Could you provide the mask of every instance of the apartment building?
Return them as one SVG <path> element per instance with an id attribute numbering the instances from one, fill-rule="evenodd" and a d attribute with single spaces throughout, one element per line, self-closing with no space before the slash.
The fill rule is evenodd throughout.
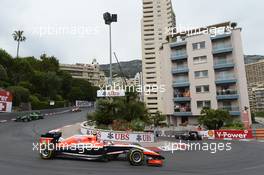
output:
<path id="1" fill-rule="evenodd" d="M 248 87 L 249 98 L 251 111 L 254 112 L 264 111 L 264 106 L 261 98 L 263 98 L 264 97 L 262 94 L 264 93 L 263 89 L 264 85 L 264 60 L 259 56 L 251 56 L 251 58 L 245 66 L 246 68 L 246 75 L 247 79 Z"/>
<path id="2" fill-rule="evenodd" d="M 264 111 L 264 83 L 257 82 L 259 83 L 254 83 L 248 84 L 248 90 L 249 98 L 250 108 L 252 112 L 260 112 Z"/>
<path id="3" fill-rule="evenodd" d="M 260 60 L 258 61 L 253 63 L 247 64 L 246 65 L 246 72 L 247 80 L 249 85 L 252 84 L 260 83 L 264 83 L 264 60 Z"/>
<path id="4" fill-rule="evenodd" d="M 142 46 L 142 61 L 143 83 L 144 85 L 148 86 L 148 90 L 153 91 L 149 94 L 144 93 L 144 101 L 150 113 L 154 113 L 158 110 L 162 110 L 161 104 L 162 96 L 159 92 L 151 89 L 153 87 L 160 84 L 160 79 L 162 79 L 162 75 L 160 73 L 161 65 L 162 61 L 158 56 L 160 47 L 162 43 L 166 41 L 166 32 L 169 27 L 173 27 L 176 25 L 175 16 L 172 6 L 171 0 L 143 0 L 143 17 L 141 22 Z"/>
<path id="5" fill-rule="evenodd" d="M 160 50 L 160 57 L 164 62 L 162 63 L 164 68 L 161 73 L 165 76 L 160 83 L 166 84 L 166 92 L 163 97 L 167 101 L 162 104 L 164 113 L 170 113 L 170 123 L 177 124 L 185 123 L 196 124 L 202 108 L 207 107 L 214 109 L 220 109 L 227 110 L 235 118 L 242 118 L 244 107 L 249 107 L 249 103 L 246 77 L 241 36 L 241 29 L 228 22 L 218 24 L 182 32 L 168 36 L 168 42 L 163 44 L 163 46 Z M 220 29 L 218 30 L 211 30 L 212 29 Z"/>
<path id="6" fill-rule="evenodd" d="M 100 71 L 100 67 L 97 61 L 94 59 L 92 63 L 93 64 L 84 64 L 80 63 L 72 64 L 60 64 L 60 70 L 63 70 L 69 72 L 72 76 L 73 78 L 77 78 L 86 80 L 90 82 L 91 84 L 96 86 L 103 85 L 105 81 L 105 76 L 103 71 Z"/>

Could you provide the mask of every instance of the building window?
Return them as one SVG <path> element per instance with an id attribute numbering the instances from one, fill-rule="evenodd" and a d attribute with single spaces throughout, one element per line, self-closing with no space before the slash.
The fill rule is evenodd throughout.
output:
<path id="1" fill-rule="evenodd" d="M 197 108 L 206 108 L 204 107 L 208 108 L 211 108 L 211 101 L 205 100 L 207 101 L 197 101 Z"/>
<path id="2" fill-rule="evenodd" d="M 193 58 L 193 62 L 194 64 L 198 64 L 207 63 L 207 56 L 198 56 L 200 57 L 195 57 Z"/>
<path id="3" fill-rule="evenodd" d="M 208 70 L 203 70 L 205 71 L 195 71 L 195 78 L 207 78 L 208 76 Z"/>
<path id="4" fill-rule="evenodd" d="M 195 50 L 204 49 L 205 47 L 205 41 L 201 42 L 195 43 L 192 44 L 193 48 L 193 50 Z"/>
<path id="5" fill-rule="evenodd" d="M 204 85 L 200 86 L 196 86 L 196 93 L 205 93 L 209 92 L 209 85 Z"/>

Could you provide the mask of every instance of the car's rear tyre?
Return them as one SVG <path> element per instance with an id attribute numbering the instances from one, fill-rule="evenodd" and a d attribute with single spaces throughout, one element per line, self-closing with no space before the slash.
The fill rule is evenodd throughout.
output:
<path id="1" fill-rule="evenodd" d="M 139 166 L 143 165 L 144 161 L 144 155 L 142 150 L 136 149 L 131 149 L 128 154 L 128 159 L 131 165 L 135 166 Z"/>
<path id="2" fill-rule="evenodd" d="M 54 145 L 42 144 L 40 146 L 40 157 L 43 159 L 51 159 L 55 156 L 55 152 L 53 146 Z"/>

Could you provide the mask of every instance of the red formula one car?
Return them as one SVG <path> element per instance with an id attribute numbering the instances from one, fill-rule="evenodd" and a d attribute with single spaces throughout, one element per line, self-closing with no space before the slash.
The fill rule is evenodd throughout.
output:
<path id="1" fill-rule="evenodd" d="M 96 136 L 80 135 L 73 136 L 66 139 L 61 139 L 61 132 L 54 132 L 52 133 L 47 133 L 41 136 L 40 141 L 40 155 L 42 159 L 50 159 L 61 156 L 65 157 L 69 157 L 85 159 L 90 160 L 101 160 L 105 161 L 117 159 L 120 154 L 126 154 L 127 158 L 131 165 L 138 166 L 143 165 L 146 161 L 147 165 L 158 166 L 162 166 L 164 157 L 158 153 L 135 144 L 115 144 L 111 142 L 103 141 L 98 140 Z"/>

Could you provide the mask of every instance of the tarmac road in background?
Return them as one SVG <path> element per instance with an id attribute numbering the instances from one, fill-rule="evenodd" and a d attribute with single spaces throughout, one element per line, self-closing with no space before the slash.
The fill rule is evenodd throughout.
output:
<path id="1" fill-rule="evenodd" d="M 37 141 L 40 134 L 53 129 L 59 128 L 66 125 L 70 125 L 85 120 L 87 111 L 81 111 L 83 112 L 73 113 L 71 112 L 55 116 L 47 117 L 43 120 L 39 120 L 26 123 L 7 122 L 7 123 L 0 124 L 0 138 L 1 142 L 0 147 L 0 174 L 7 175 L 28 175 L 32 174 L 45 175 L 71 175 L 104 174 L 109 175 L 124 174 L 128 175 L 133 174 L 154 174 L 152 175 L 160 174 L 164 175 L 166 174 L 189 175 L 193 174 L 210 175 L 230 174 L 235 175 L 259 175 L 264 173 L 264 143 L 250 142 L 232 142 L 232 150 L 227 152 L 219 152 L 215 154 L 208 152 L 194 151 L 180 152 L 178 151 L 173 154 L 169 152 L 165 152 L 161 153 L 166 157 L 163 167 L 151 167 L 147 166 L 133 167 L 126 161 L 122 160 L 106 162 L 86 161 L 81 160 L 64 159 L 42 160 L 36 151 L 32 151 L 32 143 Z M 172 137 L 169 141 L 173 141 Z"/>

